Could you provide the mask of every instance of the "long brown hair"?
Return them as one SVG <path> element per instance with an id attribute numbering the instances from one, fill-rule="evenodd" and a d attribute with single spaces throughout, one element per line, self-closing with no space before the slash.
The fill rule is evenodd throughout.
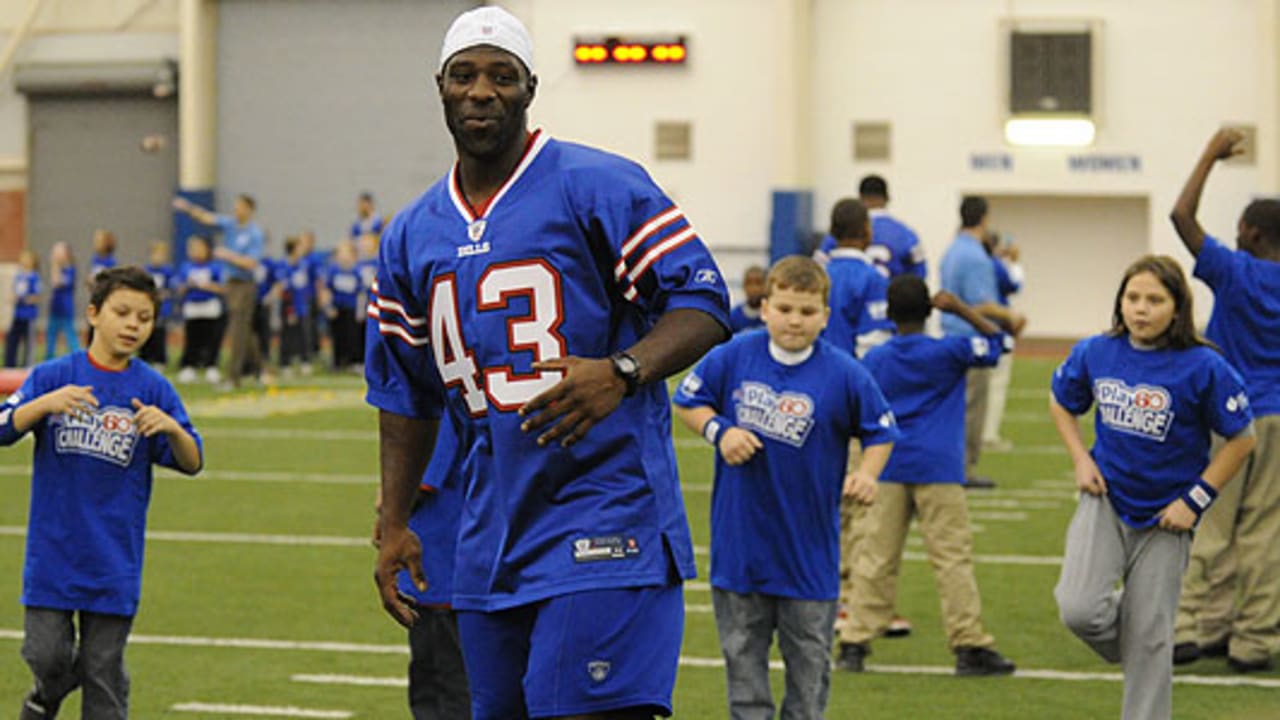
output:
<path id="1" fill-rule="evenodd" d="M 1218 350 L 1217 346 L 1200 335 L 1196 329 L 1194 319 L 1193 297 L 1185 275 L 1179 263 L 1170 256 L 1149 254 L 1138 259 L 1127 268 L 1117 291 L 1114 302 L 1112 326 L 1108 334 L 1112 336 L 1123 336 L 1129 334 L 1123 320 L 1122 305 L 1124 293 L 1131 278 L 1144 272 L 1152 274 L 1169 293 L 1174 303 L 1174 313 L 1170 325 L 1158 340 L 1168 347 L 1176 349 L 1185 349 L 1202 345 Z"/>

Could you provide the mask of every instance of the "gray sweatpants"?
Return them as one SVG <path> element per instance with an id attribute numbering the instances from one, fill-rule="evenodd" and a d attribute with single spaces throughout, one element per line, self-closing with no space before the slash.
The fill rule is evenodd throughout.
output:
<path id="1" fill-rule="evenodd" d="M 1188 560 L 1192 534 L 1186 532 L 1176 533 L 1154 528 L 1138 530 L 1123 524 L 1106 498 L 1083 493 L 1067 533 L 1065 555 L 1055 594 L 1063 623 L 1106 661 L 1121 664 L 1124 676 L 1123 720 L 1168 720 L 1172 714 L 1172 653 L 1175 621 L 1182 576 Z"/>
<path id="2" fill-rule="evenodd" d="M 82 717 L 86 720 L 122 720 L 128 717 L 129 678 L 124 665 L 124 653 L 133 617 L 79 611 L 79 645 L 72 611 L 26 607 L 24 622 L 24 638 L 21 653 L 34 675 L 36 700 L 46 708 L 45 718 L 55 718 L 58 706 L 67 695 L 78 687 L 82 688 Z M 23 717 L 43 717 L 24 708 Z"/>
<path id="3" fill-rule="evenodd" d="M 769 651 L 776 628 L 781 655 L 786 666 L 785 693 L 780 716 L 782 720 L 821 720 L 829 698 L 831 648 L 836 610 L 836 601 L 806 601 L 756 593 L 740 594 L 712 587 L 712 600 L 720 642 L 726 665 L 731 720 L 773 720 L 774 708 L 769 680 Z"/>

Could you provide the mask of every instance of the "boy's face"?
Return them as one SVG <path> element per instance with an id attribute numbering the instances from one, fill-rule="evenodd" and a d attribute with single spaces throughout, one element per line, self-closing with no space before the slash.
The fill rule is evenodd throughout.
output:
<path id="1" fill-rule="evenodd" d="M 762 305 L 762 315 L 771 340 L 785 350 L 793 352 L 804 350 L 813 344 L 820 333 L 826 326 L 830 311 L 820 293 L 775 287 L 770 294 L 764 298 Z"/>
<path id="2" fill-rule="evenodd" d="M 127 288 L 118 288 L 110 293 L 99 308 L 90 305 L 87 311 L 88 321 L 94 329 L 93 344 L 113 357 L 127 357 L 138 351 L 151 335 L 154 323 L 155 306 L 150 296 L 143 292 Z"/>
<path id="3" fill-rule="evenodd" d="M 755 308 L 759 308 L 766 292 L 766 279 L 764 275 L 760 273 L 750 273 L 744 277 L 743 284 L 743 290 L 746 297 L 746 301 L 749 306 Z"/>

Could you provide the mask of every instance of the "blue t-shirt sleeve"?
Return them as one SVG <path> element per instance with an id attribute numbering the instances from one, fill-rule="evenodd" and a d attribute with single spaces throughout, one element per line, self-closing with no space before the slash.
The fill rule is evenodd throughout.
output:
<path id="1" fill-rule="evenodd" d="M 443 404 L 442 390 L 429 343 L 430 333 L 427 308 L 414 291 L 408 264 L 402 259 L 406 241 L 405 223 L 397 215 L 380 250 L 377 278 L 370 297 L 371 314 L 366 326 L 366 352 L 365 373 L 367 386 L 366 401 L 377 408 L 403 416 L 426 419 L 439 418 Z"/>
<path id="2" fill-rule="evenodd" d="M 8 446 L 20 439 L 26 432 L 37 431 L 48 419 L 43 418 L 26 431 L 18 432 L 13 426 L 13 413 L 21 406 L 39 397 L 53 389 L 50 375 L 44 367 L 37 366 L 28 375 L 19 389 L 8 397 L 0 407 L 0 446 Z"/>
<path id="3" fill-rule="evenodd" d="M 927 278 L 927 263 L 923 246 L 920 242 L 915 231 L 903 226 L 907 239 L 907 253 L 904 259 L 904 271 L 922 278 Z"/>
<path id="4" fill-rule="evenodd" d="M 202 468 L 203 466 L 204 452 L 202 438 L 193 425 L 185 407 L 176 391 L 167 380 L 161 380 L 158 400 L 155 404 L 177 422 L 194 440 L 199 450 Z M 155 464 L 182 472 L 187 473 L 177 462 L 170 442 L 165 434 L 158 434 L 153 438 L 151 460 Z M 198 468 L 188 474 L 195 474 L 201 468 Z"/>
<path id="5" fill-rule="evenodd" d="M 236 230 L 238 226 L 234 216 L 222 214 L 216 214 L 215 226 L 224 234 L 233 234 Z"/>
<path id="6" fill-rule="evenodd" d="M 1253 420 L 1253 416 L 1244 382 L 1238 373 L 1225 359 L 1213 352 L 1212 361 L 1208 365 L 1208 399 L 1207 408 L 1209 425 L 1215 433 L 1230 439 L 1247 428 Z"/>
<path id="7" fill-rule="evenodd" d="M 1216 292 L 1220 292 L 1228 287 L 1232 278 L 1235 252 L 1225 246 L 1214 237 L 1206 235 L 1200 252 L 1193 268 L 1193 275 L 1208 284 Z"/>
<path id="8" fill-rule="evenodd" d="M 1084 340 L 1076 345 L 1068 357 L 1054 372 L 1051 386 L 1054 399 L 1065 409 L 1074 415 L 1080 415 L 1087 411 L 1093 402 L 1092 384 L 1086 361 L 1086 351 L 1090 340 Z"/>
<path id="9" fill-rule="evenodd" d="M 851 369 L 848 387 L 850 406 L 857 409 L 857 425 L 854 432 L 864 446 L 869 446 L 893 442 L 899 438 L 899 432 L 891 408 L 871 374 L 860 363 L 854 362 L 849 365 Z"/>
<path id="10" fill-rule="evenodd" d="M 679 384 L 672 400 L 678 406 L 688 408 L 709 407 L 722 415 L 727 409 L 720 391 L 723 385 L 723 359 L 728 346 L 721 345 L 709 352 L 702 360 Z"/>
<path id="11" fill-rule="evenodd" d="M 580 221 L 589 233 L 603 237 L 608 244 L 614 265 L 612 269 L 616 288 L 626 300 L 638 306 L 647 317 L 656 317 L 676 309 L 687 308 L 707 312 L 728 330 L 729 298 L 723 278 L 711 255 L 683 213 L 638 164 L 622 162 L 607 166 L 607 177 L 576 177 L 568 192 L 581 194 L 575 203 Z"/>

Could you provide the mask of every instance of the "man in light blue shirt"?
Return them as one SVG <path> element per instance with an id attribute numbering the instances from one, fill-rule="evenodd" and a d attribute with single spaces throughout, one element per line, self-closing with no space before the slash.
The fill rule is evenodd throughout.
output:
<path id="1" fill-rule="evenodd" d="M 963 302 L 1014 334 L 1020 331 L 1025 319 L 1021 314 L 999 304 L 998 288 L 994 269 L 982 241 L 987 229 L 988 203 L 983 197 L 966 195 L 960 206 L 961 229 L 943 256 L 941 264 L 941 287 L 960 298 Z M 995 482 L 973 475 L 981 453 L 982 428 L 985 416 L 991 368 L 975 368 L 968 370 L 966 381 L 965 439 L 966 455 L 966 482 L 971 487 L 992 487 Z M 970 336 L 976 333 L 972 326 L 954 314 L 943 312 L 941 324 L 946 336 Z"/>
<path id="2" fill-rule="evenodd" d="M 236 197 L 232 215 L 217 214 L 180 197 L 173 200 L 173 207 L 203 224 L 219 228 L 223 234 L 223 242 L 214 251 L 214 256 L 225 264 L 226 287 L 225 302 L 227 313 L 227 335 L 229 343 L 229 359 L 226 376 L 231 387 L 238 388 L 246 359 L 254 367 L 264 367 L 257 342 L 252 335 L 252 320 L 257 301 L 257 289 L 255 272 L 264 255 L 265 237 L 261 227 L 253 220 L 257 204 L 251 195 L 241 194 Z"/>

